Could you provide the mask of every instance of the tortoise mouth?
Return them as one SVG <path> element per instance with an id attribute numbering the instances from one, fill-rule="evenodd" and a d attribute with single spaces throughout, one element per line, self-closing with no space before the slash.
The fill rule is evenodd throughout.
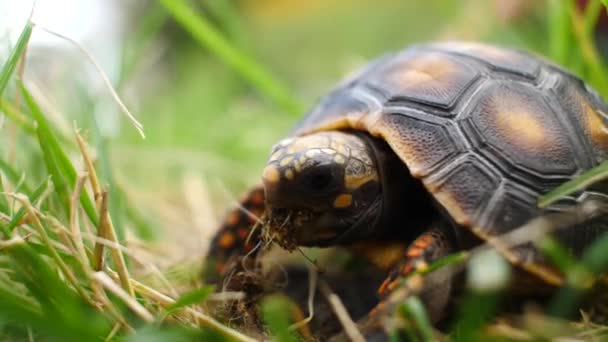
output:
<path id="1" fill-rule="evenodd" d="M 354 215 L 351 211 L 346 210 L 342 212 L 330 211 L 317 211 L 306 208 L 272 208 L 269 212 L 267 223 L 264 227 L 262 236 L 267 241 L 272 241 L 288 251 L 294 251 L 298 246 L 311 247 L 326 247 L 348 243 L 353 236 L 357 236 L 363 230 L 373 229 L 377 219 L 376 215 L 370 215 L 378 210 L 377 203 L 373 204 L 364 211 Z"/>
<path id="2" fill-rule="evenodd" d="M 274 208 L 269 211 L 268 220 L 263 235 L 265 240 L 274 242 L 283 248 L 289 251 L 295 250 L 299 246 L 313 246 L 318 245 L 320 236 L 326 235 L 319 228 L 317 223 L 324 214 L 310 209 L 298 209 Z"/>

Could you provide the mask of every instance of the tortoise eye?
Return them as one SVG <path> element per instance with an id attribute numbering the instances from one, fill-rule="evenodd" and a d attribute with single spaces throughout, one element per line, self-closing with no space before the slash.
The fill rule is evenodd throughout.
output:
<path id="1" fill-rule="evenodd" d="M 337 185 L 336 179 L 330 167 L 317 167 L 313 170 L 312 170 L 304 177 L 303 184 L 306 188 L 315 192 L 324 192 L 333 189 Z"/>

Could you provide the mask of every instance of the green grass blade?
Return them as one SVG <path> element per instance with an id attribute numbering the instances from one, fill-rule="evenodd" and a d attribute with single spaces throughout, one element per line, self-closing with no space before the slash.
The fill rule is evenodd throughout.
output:
<path id="1" fill-rule="evenodd" d="M 575 277 L 569 274 L 569 279 L 579 280 L 581 284 L 589 283 L 589 279 L 594 275 L 605 273 L 608 266 L 608 253 L 605 252 L 608 250 L 608 234 L 605 234 L 598 239 L 588 248 L 586 249 L 581 258 L 581 264 L 576 266 L 573 271 Z M 559 290 L 555 297 L 550 304 L 548 311 L 550 314 L 563 317 L 567 317 L 573 313 L 578 307 L 585 294 L 584 288 L 582 288 L 575 282 L 570 281 L 574 286 L 565 287 Z"/>
<path id="2" fill-rule="evenodd" d="M 434 340 L 433 329 L 424 306 L 420 300 L 416 297 L 409 297 L 400 307 L 400 313 L 404 319 L 414 323 L 415 331 L 407 334 L 413 337 L 419 335 L 422 341 L 430 341 Z"/>
<path id="3" fill-rule="evenodd" d="M 72 184 L 75 184 L 77 175 L 74 167 L 64 151 L 60 146 L 49 124 L 34 99 L 21 82 L 20 84 L 22 93 L 27 104 L 38 125 L 37 130 L 41 149 L 43 150 L 49 171 L 54 176 L 53 181 L 58 191 L 60 191 L 62 199 L 65 203 L 65 205 L 69 205 L 69 190 Z M 87 215 L 93 224 L 98 225 L 98 219 L 96 210 L 85 189 L 83 189 L 80 198 L 81 204 Z"/>
<path id="4" fill-rule="evenodd" d="M 34 123 L 20 112 L 12 105 L 4 99 L 0 98 L 0 109 L 6 116 L 8 118 L 15 123 L 22 129 L 26 132 L 33 135 L 36 133 L 36 129 Z"/>
<path id="5" fill-rule="evenodd" d="M 24 182 L 20 183 L 21 179 L 21 177 L 13 167 L 7 163 L 4 159 L 0 159 L 0 168 L 4 173 L 4 174 L 12 184 L 19 184 L 21 191 L 27 194 L 31 193 L 31 191 L 28 185 Z"/>
<path id="6" fill-rule="evenodd" d="M 19 61 L 25 50 L 30 38 L 32 31 L 33 26 L 32 22 L 28 20 L 26 24 L 19 37 L 15 46 L 11 52 L 0 73 L 0 97 L 1 97 Z"/>
<path id="7" fill-rule="evenodd" d="M 293 333 L 289 331 L 289 318 L 292 311 L 291 304 L 287 299 L 279 296 L 269 296 L 263 300 L 261 309 L 264 322 L 266 323 L 273 337 L 273 341 L 280 342 L 289 342 L 297 340 Z"/>
<path id="8" fill-rule="evenodd" d="M 490 320 L 496 311 L 501 299 L 500 294 L 493 292 L 484 293 L 472 291 L 465 296 L 458 309 L 457 320 L 451 330 L 453 341 L 482 341 L 483 326 Z"/>
<path id="9" fill-rule="evenodd" d="M 221 335 L 210 330 L 202 329 L 197 329 L 179 326 L 178 327 L 156 326 L 143 326 L 134 333 L 119 339 L 119 341 L 130 342 L 167 342 L 165 341 L 178 342 L 206 341 L 223 342 L 230 342 L 232 341 Z"/>
<path id="10" fill-rule="evenodd" d="M 441 268 L 449 265 L 453 265 L 463 263 L 469 257 L 469 253 L 467 251 L 463 251 L 452 254 L 447 255 L 431 263 L 428 267 L 415 271 L 410 275 L 419 274 L 427 274 Z"/>
<path id="11" fill-rule="evenodd" d="M 585 188 L 597 182 L 604 180 L 608 177 L 608 162 L 604 162 L 596 167 L 573 179 L 563 184 L 546 194 L 539 197 L 538 207 L 544 208 L 563 197 Z"/>
<path id="12" fill-rule="evenodd" d="M 63 337 L 59 340 L 88 341 L 98 340 L 102 336 L 106 336 L 112 328 L 106 318 L 84 303 L 68 285 L 58 276 L 57 271 L 50 262 L 25 244 L 15 244 L 5 250 L 10 257 L 15 274 L 15 280 L 24 285 L 33 298 L 40 304 L 41 316 L 36 317 L 30 314 L 19 324 L 26 323 L 31 326 L 51 334 L 51 336 Z M 1 307 L 0 309 L 4 314 L 13 314 L 5 311 Z"/>
<path id="13" fill-rule="evenodd" d="M 261 67 L 250 58 L 230 44 L 204 17 L 197 15 L 192 7 L 187 4 L 185 0 L 161 0 L 164 6 L 185 29 L 190 32 L 199 43 L 211 51 L 225 63 L 235 70 L 261 92 L 283 108 L 283 109 L 292 114 L 301 114 L 301 108 L 297 102 L 282 85 Z"/>
<path id="14" fill-rule="evenodd" d="M 25 132 L 29 134 L 34 137 L 37 135 L 35 122 L 31 118 L 27 116 L 16 108 L 11 103 L 4 99 L 0 98 L 0 109 L 6 116 L 9 119 L 13 122 Z M 71 143 L 73 140 L 65 135 L 58 132 L 57 137 L 60 142 L 65 143 Z"/>
<path id="15" fill-rule="evenodd" d="M 584 22 L 583 20 L 584 33 L 589 36 L 592 36 L 598 21 L 601 12 L 603 7 L 600 0 L 591 0 L 587 5 L 584 12 Z"/>
<path id="16" fill-rule="evenodd" d="M 25 214 L 25 208 L 20 208 L 10 221 L 8 225 L 1 227 L 2 231 L 7 240 L 10 236 L 12 231 L 19 223 L 23 218 Z M 33 193 L 29 194 L 30 202 L 35 203 L 46 190 L 48 188 L 49 182 L 48 180 L 45 180 L 35 189 Z"/>
<path id="17" fill-rule="evenodd" d="M 70 193 L 68 185 L 64 175 L 61 171 L 48 143 L 46 137 L 41 130 L 38 130 L 38 137 L 39 145 L 42 151 L 43 157 L 48 173 L 51 175 L 55 190 L 59 196 L 64 215 L 68 215 L 69 211 Z"/>
<path id="18" fill-rule="evenodd" d="M 551 58 L 560 64 L 565 65 L 567 64 L 570 42 L 572 37 L 569 22 L 568 8 L 570 0 L 549 0 L 547 4 L 548 21 L 547 19 L 548 26 L 547 33 L 548 31 L 549 51 Z"/>
<path id="19" fill-rule="evenodd" d="M 187 306 L 202 303 L 208 296 L 214 292 L 215 288 L 214 286 L 202 286 L 204 287 L 197 288 L 182 295 L 171 305 L 166 309 L 169 313 L 173 312 Z"/>

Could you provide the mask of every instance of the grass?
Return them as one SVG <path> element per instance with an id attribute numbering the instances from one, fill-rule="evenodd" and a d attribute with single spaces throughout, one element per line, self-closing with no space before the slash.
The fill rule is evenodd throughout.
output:
<path id="1" fill-rule="evenodd" d="M 37 27 L 28 21 L 0 69 L 0 109 L 6 117 L 0 142 L 0 338 L 8 340 L 194 340 L 207 339 L 249 341 L 253 338 L 210 317 L 217 303 L 213 287 L 201 286 L 199 276 L 204 248 L 182 246 L 210 232 L 184 228 L 214 226 L 211 216 L 226 206 L 210 209 L 212 203 L 228 203 L 222 187 L 212 180 L 221 177 L 230 193 L 252 184 L 270 145 L 286 132 L 303 106 L 307 107 L 346 71 L 385 50 L 399 48 L 408 43 L 448 35 L 471 16 L 480 19 L 473 11 L 488 11 L 488 1 L 425 1 L 424 5 L 383 0 L 374 5 L 361 1 L 306 5 L 243 2 L 238 9 L 226 1 L 197 12 L 184 1 L 163 1 L 147 8 L 125 41 L 117 90 L 127 92 L 160 36 L 173 34 L 183 40 L 170 46 L 168 59 L 174 63 L 175 77 L 159 96 L 150 96 L 141 107 L 141 118 L 146 127 L 147 140 L 141 141 L 136 130 L 125 130 L 114 139 L 103 133 L 103 121 L 95 113 L 98 99 L 83 88 L 61 114 L 74 119 L 73 130 L 65 129 L 46 99 L 51 93 L 40 92 L 25 76 L 19 62 L 26 55 L 29 37 Z M 579 260 L 569 259 L 561 246 L 550 240 L 541 242 L 542 249 L 568 274 L 569 284 L 543 309 L 505 318 L 494 315 L 504 295 L 500 290 L 485 290 L 472 286 L 466 295 L 447 337 L 457 340 L 500 338 L 508 340 L 567 338 L 605 338 L 608 328 L 583 319 L 572 323 L 559 318 L 576 312 L 588 290 L 583 286 L 589 275 L 605 271 L 608 264 L 608 237 L 601 238 Z M 601 0 L 591 0 L 585 9 L 575 9 L 573 1 L 546 0 L 533 13 L 548 13 L 547 17 L 526 16 L 515 26 L 487 23 L 487 32 L 477 32 L 473 39 L 507 42 L 542 53 L 583 77 L 608 99 L 608 69 L 592 31 L 603 9 Z M 297 339 L 291 328 L 293 305 L 281 297 L 271 297 L 261 303 L 261 316 L 277 342 Z M 419 301 L 414 296 L 400 305 L 396 318 L 407 335 L 418 341 L 446 335 L 433 329 Z M 541 207 L 607 177 L 608 170 L 605 164 L 540 198 Z M 460 252 L 431 265 L 427 272 L 448 265 L 465 265 L 473 255 Z M 547 26 L 545 32 L 538 33 L 538 21 Z M 172 22 L 174 31 L 165 29 Z M 211 182 L 196 182 L 201 177 Z"/>

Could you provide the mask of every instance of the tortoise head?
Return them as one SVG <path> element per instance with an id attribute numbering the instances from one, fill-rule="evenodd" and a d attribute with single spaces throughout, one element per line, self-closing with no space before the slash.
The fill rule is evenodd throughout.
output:
<path id="1" fill-rule="evenodd" d="M 352 133 L 336 131 L 328 131 L 284 140 L 275 145 L 263 173 L 268 222 L 265 236 L 277 242 L 284 248 L 290 250 L 298 246 L 325 246 L 348 242 L 347 236 L 359 227 L 371 225 L 380 214 L 381 200 L 381 188 L 373 149 L 370 143 L 362 136 Z"/>

